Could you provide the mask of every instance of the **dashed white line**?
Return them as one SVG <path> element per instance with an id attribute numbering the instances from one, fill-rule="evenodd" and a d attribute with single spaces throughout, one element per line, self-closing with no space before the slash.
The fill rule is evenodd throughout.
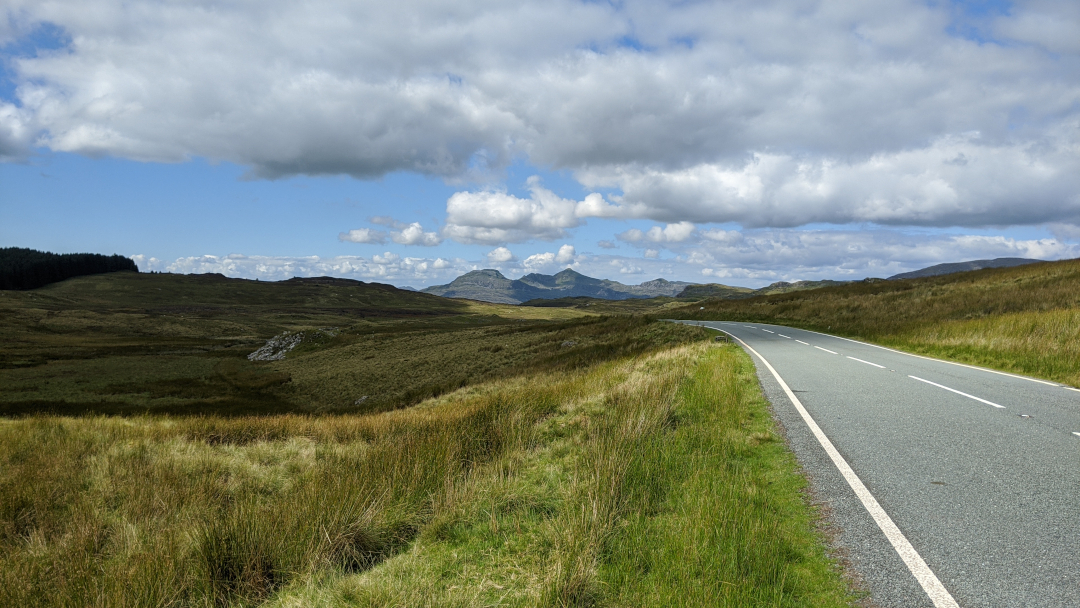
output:
<path id="1" fill-rule="evenodd" d="M 935 386 L 943 389 L 969 398 L 992 406 L 1001 409 L 1006 409 L 1005 406 L 1000 405 L 978 397 L 935 383 L 934 382 L 917 377 L 909 375 L 910 378 Z"/>
<path id="2" fill-rule="evenodd" d="M 814 348 L 836 355 L 837 353 L 833 351 L 823 348 L 819 346 L 814 346 Z"/>
<path id="3" fill-rule="evenodd" d="M 971 365 L 911 353 L 879 345 L 825 333 L 808 330 L 802 330 L 808 332 L 817 334 L 885 350 L 904 355 L 958 366 L 1029 381 L 1051 386 L 1062 386 L 1056 383 L 1029 377 Z"/>
<path id="4" fill-rule="evenodd" d="M 768 361 L 745 342 L 732 335 L 748 350 L 760 359 L 775 378 L 798 412 L 854 492 L 931 600 L 935 608 L 959 608 L 956 601 L 904 535 L 821 429 L 786 383 Z"/>
<path id="5" fill-rule="evenodd" d="M 776 334 L 782 338 L 791 339 L 790 337 L 782 334 Z"/>
<path id="6" fill-rule="evenodd" d="M 752 326 L 745 326 L 744 324 L 744 327 L 753 329 L 754 328 L 756 327 Z"/>
<path id="7" fill-rule="evenodd" d="M 879 368 L 885 369 L 885 366 L 874 363 L 860 359 L 849 356 L 846 358 L 850 359 Z"/>
<path id="8" fill-rule="evenodd" d="M 1073 432 L 1073 434 L 1079 437 L 1080 437 L 1080 432 Z"/>
<path id="9" fill-rule="evenodd" d="M 799 344 L 810 345 L 807 343 L 796 339 L 796 342 L 801 343 Z"/>
<path id="10" fill-rule="evenodd" d="M 762 328 L 762 332 L 763 331 L 770 333 L 775 333 L 775 332 L 765 329 Z"/>

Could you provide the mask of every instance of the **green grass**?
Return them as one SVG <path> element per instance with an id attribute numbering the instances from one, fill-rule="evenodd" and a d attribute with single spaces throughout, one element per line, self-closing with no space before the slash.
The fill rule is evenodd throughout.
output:
<path id="1" fill-rule="evenodd" d="M 912 280 L 863 283 L 740 300 L 710 300 L 662 314 L 673 318 L 738 320 L 777 323 L 852 337 L 911 351 L 1036 376 L 1080 387 L 1080 263 L 1080 259 L 1002 269 L 993 269 Z"/>
<path id="2" fill-rule="evenodd" d="M 0 605 L 157 606 L 323 605 L 327 606 L 476 605 L 564 606 L 666 604 L 654 587 L 682 598 L 683 605 L 782 606 L 846 605 L 845 583 L 825 555 L 792 458 L 776 440 L 748 358 L 733 347 L 699 342 L 642 355 L 475 385 L 414 407 L 364 416 L 60 418 L 37 416 L 0 423 Z"/>

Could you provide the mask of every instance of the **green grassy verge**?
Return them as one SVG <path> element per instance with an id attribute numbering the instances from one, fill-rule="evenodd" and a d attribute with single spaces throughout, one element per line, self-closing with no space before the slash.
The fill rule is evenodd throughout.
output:
<path id="1" fill-rule="evenodd" d="M 846 587 L 821 547 L 792 457 L 776 440 L 748 358 L 732 346 L 698 342 L 654 352 L 479 384 L 409 408 L 362 416 L 265 416 L 249 418 L 74 418 L 32 417 L 0 422 L 0 605 L 146 606 L 355 605 L 363 606 L 468 605 L 579 606 L 598 605 L 807 606 L 846 605 Z"/>
<path id="2" fill-rule="evenodd" d="M 663 313 L 673 318 L 770 322 L 842 335 L 915 352 L 1044 378 L 1080 387 L 1080 259 L 1002 269 L 993 269 L 912 280 L 862 283 L 741 300 L 711 300 Z"/>

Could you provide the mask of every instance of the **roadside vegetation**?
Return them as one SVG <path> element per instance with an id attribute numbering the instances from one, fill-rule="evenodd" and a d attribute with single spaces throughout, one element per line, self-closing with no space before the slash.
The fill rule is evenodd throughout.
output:
<path id="1" fill-rule="evenodd" d="M 732 346 L 699 341 L 635 357 L 623 357 L 565 372 L 548 372 L 476 385 L 414 407 L 376 414 L 340 416 L 69 418 L 34 416 L 0 423 L 0 604 L 27 606 L 447 605 L 588 606 L 596 605 L 779 606 L 844 606 L 851 599 L 814 528 L 793 458 L 778 441 L 747 356 Z"/>
<path id="2" fill-rule="evenodd" d="M 722 319 L 778 323 L 866 340 L 909 351 L 1040 377 L 1080 387 L 1080 259 L 908 280 L 867 282 L 740 300 L 708 300 L 658 315 L 689 319 Z"/>

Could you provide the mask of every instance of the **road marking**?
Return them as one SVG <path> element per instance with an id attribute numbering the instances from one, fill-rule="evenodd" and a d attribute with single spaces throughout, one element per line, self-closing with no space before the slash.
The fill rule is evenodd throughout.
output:
<path id="1" fill-rule="evenodd" d="M 1062 387 L 1062 388 L 1066 388 L 1068 390 L 1079 392 L 1080 392 L 1080 389 L 1071 387 L 1063 386 Z"/>
<path id="2" fill-rule="evenodd" d="M 885 369 L 885 366 L 884 366 L 874 363 L 860 359 L 849 356 L 847 356 L 847 358 L 866 364 L 873 366 L 878 368 Z"/>
<path id="3" fill-rule="evenodd" d="M 762 328 L 762 332 L 763 331 L 770 333 L 775 333 L 775 332 L 765 329 Z"/>
<path id="4" fill-rule="evenodd" d="M 906 352 L 870 343 L 810 330 L 802 330 L 811 333 L 831 337 L 896 353 L 923 359 L 954 365 L 1001 375 L 1034 382 L 1051 386 L 1059 387 L 1059 384 L 1034 378 L 1008 373 L 986 368 L 961 363 L 919 355 Z"/>
<path id="5" fill-rule="evenodd" d="M 814 348 L 836 355 L 837 353 L 833 351 L 823 348 L 819 346 L 814 346 Z"/>
<path id="6" fill-rule="evenodd" d="M 1073 432 L 1073 434 L 1078 436 L 1079 438 L 1080 436 L 1080 432 Z"/>
<path id="7" fill-rule="evenodd" d="M 754 328 L 756 327 L 750 326 L 745 326 L 744 324 L 744 327 L 753 329 Z"/>
<path id="8" fill-rule="evenodd" d="M 798 412 L 847 482 L 931 600 L 936 608 L 959 608 L 958 604 L 922 558 L 870 492 L 821 429 L 778 373 L 764 357 L 742 340 L 733 335 L 731 336 L 761 360 L 780 385 Z"/>
<path id="9" fill-rule="evenodd" d="M 1005 409 L 1005 407 L 978 397 L 932 382 L 921 378 L 909 375 L 909 377 L 917 380 L 952 392 L 969 398 L 992 406 L 996 408 Z"/>
<path id="10" fill-rule="evenodd" d="M 807 343 L 796 339 L 796 342 L 801 343 L 799 344 L 810 345 Z"/>
<path id="11" fill-rule="evenodd" d="M 790 337 L 782 334 L 776 334 L 782 338 L 791 339 Z"/>

